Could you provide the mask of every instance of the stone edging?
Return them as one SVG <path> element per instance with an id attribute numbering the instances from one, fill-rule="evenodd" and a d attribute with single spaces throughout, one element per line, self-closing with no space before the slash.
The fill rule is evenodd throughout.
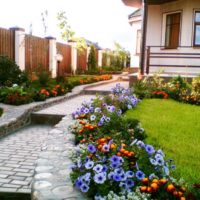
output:
<path id="1" fill-rule="evenodd" d="M 69 115 L 63 118 L 49 133 L 46 144 L 43 146 L 42 151 L 39 156 L 39 158 L 36 163 L 34 178 L 32 183 L 31 194 L 32 200 L 65 200 L 63 199 L 77 200 L 88 199 L 82 195 L 79 191 L 74 188 L 71 182 L 70 177 L 71 168 L 73 164 L 70 158 L 71 153 L 75 148 L 74 140 L 75 140 L 74 136 L 68 129 L 69 124 L 71 124 L 73 120 Z"/>
<path id="2" fill-rule="evenodd" d="M 84 94 L 84 90 L 91 87 L 109 83 L 117 81 L 118 77 L 107 81 L 101 81 L 96 83 L 84 85 L 77 86 L 73 88 L 72 92 L 66 94 L 65 96 L 61 96 L 48 99 L 44 102 L 34 102 L 26 105 L 18 106 L 10 106 L 10 110 L 9 113 L 4 113 L 2 117 L 0 119 L 0 138 L 1 138 L 24 126 L 29 124 L 30 122 L 30 116 L 32 112 L 38 111 L 40 110 L 64 101 L 71 98 L 75 97 L 81 94 Z"/>

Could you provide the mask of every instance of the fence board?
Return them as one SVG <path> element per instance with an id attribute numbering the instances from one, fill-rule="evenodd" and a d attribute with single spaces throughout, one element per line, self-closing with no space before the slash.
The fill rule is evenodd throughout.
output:
<path id="1" fill-rule="evenodd" d="M 15 54 L 14 49 L 15 51 L 15 46 L 14 41 L 15 43 L 15 38 L 14 31 L 1 28 L 0 29 L 0 55 L 5 55 L 9 57 L 9 58 L 14 60 L 15 58 Z"/>
<path id="2" fill-rule="evenodd" d="M 78 52 L 77 59 L 77 71 L 79 72 L 83 72 L 87 70 L 87 50 L 84 50 L 84 51 L 80 53 L 81 52 Z"/>
<path id="3" fill-rule="evenodd" d="M 28 35 L 26 35 L 25 38 L 25 68 L 27 72 L 31 73 L 39 70 L 40 71 L 44 70 L 48 72 L 49 72 L 49 40 L 47 39 L 42 38 L 34 36 Z"/>
<path id="4" fill-rule="evenodd" d="M 57 52 L 63 56 L 63 60 L 62 61 L 59 65 L 59 75 L 62 75 L 63 76 L 67 74 L 71 73 L 71 46 L 66 44 L 60 43 L 57 42 Z"/>

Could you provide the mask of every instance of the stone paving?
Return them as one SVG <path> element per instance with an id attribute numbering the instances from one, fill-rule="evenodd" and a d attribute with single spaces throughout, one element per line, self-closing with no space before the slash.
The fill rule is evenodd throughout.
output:
<path id="1" fill-rule="evenodd" d="M 34 114 L 45 115 L 61 115 L 66 116 L 64 115 L 69 115 L 74 111 L 80 106 L 82 102 L 87 101 L 91 100 L 90 99 L 95 97 L 95 95 L 82 95 L 75 97 L 66 101 L 50 107 L 49 108 L 43 109 L 39 111 L 34 113 Z"/>
<path id="2" fill-rule="evenodd" d="M 52 106 L 37 112 L 39 114 L 68 115 L 57 126 L 61 132 L 51 131 L 51 127 L 46 125 L 39 125 L 29 126 L 14 133 L 0 140 L 0 192 L 13 192 L 30 193 L 31 191 L 30 185 L 33 178 L 34 170 L 36 174 L 35 178 L 36 182 L 33 186 L 32 193 L 34 193 L 34 199 L 43 200 L 45 195 L 47 200 L 54 195 L 53 199 L 86 199 L 82 197 L 78 198 L 79 194 L 75 191 L 69 181 L 69 173 L 68 164 L 70 163 L 67 149 L 72 149 L 73 147 L 71 138 L 73 138 L 71 134 L 67 131 L 70 119 L 69 116 L 81 103 L 95 97 L 95 95 L 83 95 L 77 96 L 83 88 L 82 86 L 73 91 L 70 98 L 65 99 L 65 101 Z M 117 84 L 116 82 L 103 85 L 97 84 L 93 87 L 87 88 L 87 90 L 100 91 L 106 90 L 108 91 Z M 50 176 L 51 183 L 49 185 L 44 182 L 37 182 L 37 180 L 45 179 Z M 13 107 L 13 109 L 19 116 L 20 108 Z M 128 82 L 119 82 L 126 88 L 128 88 Z M 31 106 L 21 106 L 23 112 Z M 9 112 L 7 113 L 11 116 L 12 106 L 8 106 Z M 67 141 L 63 140 L 66 135 L 68 132 Z M 46 191 L 49 187 L 50 189 L 48 195 Z M 53 165 L 53 169 L 52 169 L 47 165 Z M 47 174 L 50 170 L 53 174 Z M 66 198 L 66 191 L 68 192 L 67 198 Z M 52 179 L 51 175 L 56 178 Z M 38 166 L 35 168 L 35 163 Z M 38 154 L 40 159 L 38 161 Z M 66 158 L 68 161 L 64 162 Z M 66 169 L 68 173 L 65 174 Z M 53 176 L 55 172 L 56 176 Z M 67 188 L 70 190 L 66 190 L 66 186 Z M 59 186 L 60 183 L 62 187 Z"/>
<path id="3" fill-rule="evenodd" d="M 30 186 L 34 172 L 35 167 L 35 163 L 38 158 L 38 155 L 41 151 L 41 147 L 44 142 L 47 138 L 48 132 L 51 128 L 51 126 L 44 125 L 42 126 L 37 125 L 25 128 L 24 128 L 10 135 L 5 138 L 1 139 L 0 144 L 0 192 L 13 192 L 30 193 Z"/>

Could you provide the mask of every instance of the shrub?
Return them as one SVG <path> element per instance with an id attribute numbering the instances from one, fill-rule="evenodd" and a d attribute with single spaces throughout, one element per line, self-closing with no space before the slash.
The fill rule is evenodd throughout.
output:
<path id="1" fill-rule="evenodd" d="M 50 72 L 43 71 L 39 71 L 41 72 L 37 72 L 38 80 L 41 86 L 47 86 L 47 85 L 49 81 L 49 76 L 50 78 L 49 73 Z"/>
<path id="2" fill-rule="evenodd" d="M 95 48 L 92 44 L 88 58 L 88 71 L 91 72 L 96 71 L 97 65 L 96 55 L 95 50 Z"/>
<path id="3" fill-rule="evenodd" d="M 22 73 L 22 72 L 19 68 L 15 62 L 6 56 L 0 56 L 0 85 L 4 85 L 9 82 L 11 85 L 15 83 L 19 84 L 25 81 L 27 81 L 27 76 L 26 78 L 25 73 Z"/>

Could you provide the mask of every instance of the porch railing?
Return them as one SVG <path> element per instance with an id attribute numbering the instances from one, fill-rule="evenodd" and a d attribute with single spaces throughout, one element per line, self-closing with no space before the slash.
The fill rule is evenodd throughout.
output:
<path id="1" fill-rule="evenodd" d="M 146 49 L 146 73 L 149 74 L 151 66 L 152 67 L 186 67 L 184 66 L 198 68 L 200 69 L 200 49 L 196 49 L 191 46 L 180 46 L 176 49 L 165 49 L 165 47 L 163 46 L 148 46 Z M 192 63 L 181 64 L 181 62 L 177 62 L 177 60 L 183 60 L 183 59 L 188 61 Z M 153 63 L 153 59 L 159 59 L 159 64 Z M 193 65 L 192 60 L 195 60 L 195 65 L 194 63 Z M 169 61 L 167 62 L 166 63 L 166 58 Z M 169 64 L 172 63 L 174 64 Z"/>

